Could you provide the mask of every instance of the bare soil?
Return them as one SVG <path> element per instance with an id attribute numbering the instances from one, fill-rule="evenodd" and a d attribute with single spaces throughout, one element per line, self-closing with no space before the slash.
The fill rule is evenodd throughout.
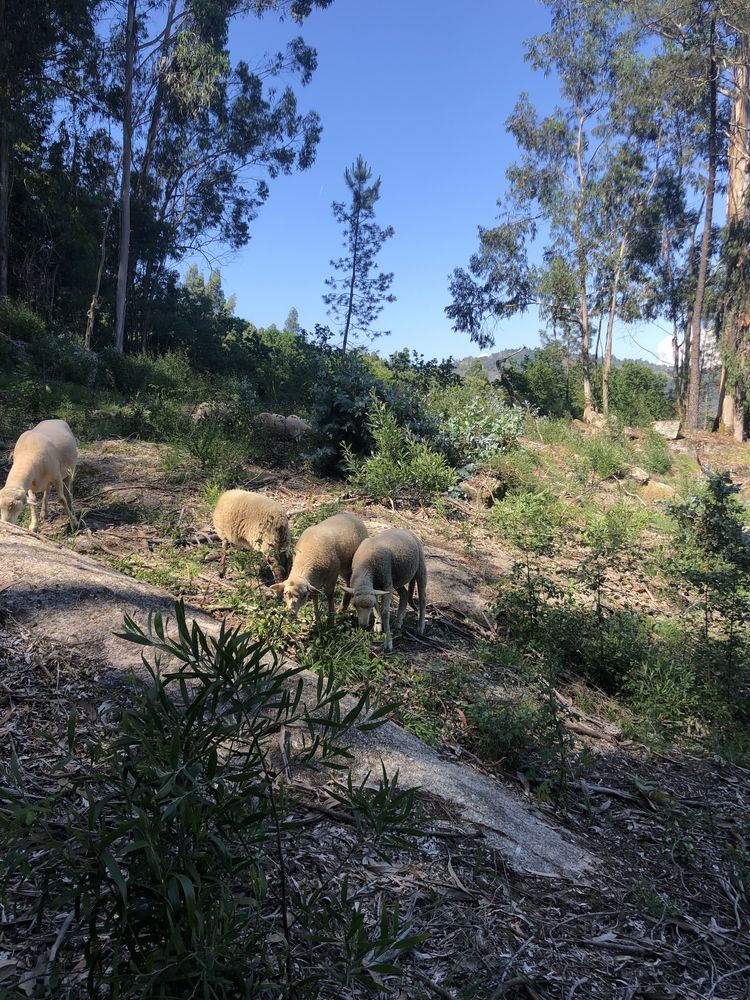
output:
<path id="1" fill-rule="evenodd" d="M 750 772 L 687 743 L 660 754 L 624 738 L 615 722 L 572 682 L 561 693 L 577 711 L 571 727 L 579 755 L 575 785 L 564 804 L 538 803 L 525 780 L 489 761 L 478 761 L 461 742 L 462 724 L 454 705 L 444 704 L 445 715 L 455 716 L 455 737 L 436 748 L 442 761 L 466 762 L 533 806 L 549 825 L 594 859 L 589 869 L 543 877 L 514 866 L 489 840 L 480 822 L 425 791 L 420 798 L 435 827 L 453 835 L 420 838 L 412 853 L 394 853 L 387 861 L 371 855 L 350 862 L 348 873 L 370 909 L 398 900 L 402 916 L 431 937 L 404 959 L 404 981 L 387 980 L 392 996 L 404 998 L 558 998 L 730 1000 L 750 998 Z M 110 441 L 87 448 L 73 492 L 87 528 L 72 539 L 64 536 L 64 514 L 54 502 L 44 536 L 58 540 L 68 557 L 81 552 L 145 579 L 162 552 L 196 550 L 203 562 L 172 589 L 208 615 L 242 619 L 225 605 L 229 581 L 221 581 L 209 546 L 209 512 L 200 502 L 194 479 L 163 467 L 163 448 L 136 442 Z M 280 500 L 296 519 L 313 506 L 340 499 L 359 510 L 373 528 L 394 524 L 413 528 L 424 540 L 429 561 L 429 626 L 423 642 L 406 635 L 396 649 L 418 673 L 449 669 L 459 660 L 470 667 L 478 646 L 495 628 L 490 602 L 513 557 L 458 504 L 454 519 L 438 518 L 432 511 L 365 506 L 359 498 L 342 496 L 339 486 L 299 472 L 247 467 L 245 480 Z M 20 615 L 10 614 L 0 615 L 0 752 L 13 752 L 41 792 L 51 788 L 50 764 L 65 736 L 68 716 L 73 710 L 91 735 L 104 741 L 112 735 L 98 707 L 113 695 L 105 653 L 42 639 Z M 23 973 L 39 988 L 60 923 L 37 927 L 0 909 L 0 996 Z M 330 880 L 351 829 L 332 817 L 324 788 L 309 799 L 306 832 L 295 849 L 292 876 L 302 881 Z M 728 466 L 750 496 L 750 452 L 705 434 L 674 445 L 707 465 Z M 80 933 L 71 932 L 60 956 L 73 982 L 81 978 Z M 5 584 L 0 550 L 0 609 Z M 27 600 L 35 601 L 33 579 L 27 580 Z M 641 592 L 644 608 L 653 599 Z"/>

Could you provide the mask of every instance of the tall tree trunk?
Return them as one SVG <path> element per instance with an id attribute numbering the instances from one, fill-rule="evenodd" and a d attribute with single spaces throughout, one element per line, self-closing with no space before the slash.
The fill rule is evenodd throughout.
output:
<path id="1" fill-rule="evenodd" d="M 715 55 L 715 18 L 711 19 L 708 74 L 710 109 L 708 144 L 708 168 L 705 198 L 705 214 L 698 274 L 698 279 L 693 312 L 690 345 L 690 360 L 687 417 L 688 428 L 695 429 L 699 426 L 701 328 L 709 257 L 713 206 L 716 178 L 717 154 L 717 123 L 718 71 Z"/>
<path id="2" fill-rule="evenodd" d="M 590 331 L 587 292 L 588 265 L 587 260 L 587 249 L 584 244 L 580 221 L 580 215 L 586 200 L 587 180 L 583 161 L 584 129 L 586 117 L 580 106 L 577 110 L 578 124 L 576 154 L 576 160 L 578 180 L 578 198 L 575 210 L 574 229 L 576 244 L 576 254 L 580 286 L 580 314 L 581 352 L 583 375 L 584 417 L 592 411 L 592 396 L 590 362 Z"/>
<path id="3" fill-rule="evenodd" d="M 613 332 L 616 313 L 616 306 L 620 280 L 627 243 L 627 238 L 623 234 L 618 251 L 618 257 L 613 277 L 611 296 L 602 373 L 602 405 L 604 414 L 608 416 L 609 406 L 609 380 L 612 366 L 613 348 Z"/>
<path id="4" fill-rule="evenodd" d="M 353 248 L 352 268 L 349 291 L 349 299 L 342 344 L 342 354 L 346 354 L 348 337 L 353 309 L 354 289 L 356 278 L 358 258 L 359 228 L 360 212 L 358 208 L 355 220 L 355 226 Z"/>
<path id="5" fill-rule="evenodd" d="M 8 296 L 9 227 L 10 171 L 10 151 L 7 101 L 2 92 L 2 82 L 0 82 L 0 301 Z"/>
<path id="6" fill-rule="evenodd" d="M 120 205 L 120 248 L 117 287 L 115 323 L 115 350 L 122 353 L 124 345 L 126 298 L 127 294 L 130 236 L 131 166 L 133 130 L 132 123 L 132 100 L 135 47 L 135 14 L 136 0 L 128 0 L 125 60 L 125 79 L 123 101 L 123 132 L 122 175 Z"/>
<path id="7" fill-rule="evenodd" d="M 138 178 L 137 195 L 141 196 L 147 180 L 161 118 L 161 112 L 164 96 L 164 72 L 167 67 L 177 0 L 170 0 L 162 40 L 159 47 L 160 53 L 156 70 L 157 80 L 155 95 L 151 111 L 151 118 L 142 162 L 140 168 Z"/>
<path id="8" fill-rule="evenodd" d="M 102 277 L 106 256 L 106 244 L 108 229 L 112 212 L 112 202 L 110 202 L 105 220 L 100 248 L 100 257 L 95 288 L 89 308 L 87 312 L 87 320 L 85 334 L 85 348 L 90 351 L 94 330 L 96 313 L 101 306 L 100 290 Z"/>
<path id="9" fill-rule="evenodd" d="M 9 131 L 10 99 L 8 73 L 5 58 L 3 39 L 7 38 L 6 20 L 7 16 L 5 0 L 0 0 L 0 301 L 8 296 L 9 221 L 10 181 L 10 140 Z"/>
<path id="10" fill-rule="evenodd" d="M 746 274 L 748 269 L 747 228 L 750 219 L 750 35 L 741 33 L 737 39 L 734 70 L 734 86 L 729 137 L 728 156 L 727 221 L 731 259 L 728 265 L 734 275 Z M 733 433 L 736 440 L 745 441 L 746 388 L 748 339 L 750 335 L 750 294 L 742 281 L 737 281 L 733 298 L 725 310 L 725 328 L 722 338 L 725 357 L 740 376 L 727 393 L 724 408 L 727 417 L 731 414 L 731 423 L 724 421 L 724 429 Z"/>

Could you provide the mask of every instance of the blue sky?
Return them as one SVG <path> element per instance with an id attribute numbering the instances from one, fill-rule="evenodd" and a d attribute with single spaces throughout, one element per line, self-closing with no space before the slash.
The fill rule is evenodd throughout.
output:
<path id="1" fill-rule="evenodd" d="M 346 199 L 343 172 L 360 153 L 383 180 L 376 221 L 396 229 L 380 258 L 383 269 L 393 271 L 396 302 L 385 307 L 378 326 L 393 332 L 375 344 L 382 354 L 408 346 L 430 357 L 479 353 L 467 336 L 454 333 L 443 311 L 448 301 L 448 275 L 455 266 L 464 266 L 477 245 L 477 226 L 492 224 L 506 169 L 517 153 L 502 124 L 524 89 L 543 110 L 553 106 L 556 95 L 554 81 L 532 71 L 523 58 L 523 39 L 547 30 L 547 11 L 534 0 L 380 0 L 336 0 L 327 10 L 316 12 L 301 26 L 268 18 L 235 23 L 230 40 L 231 55 L 254 64 L 265 50 L 274 51 L 298 34 L 317 49 L 319 66 L 309 87 L 297 89 L 301 108 L 318 111 L 324 129 L 313 168 L 272 182 L 270 197 L 253 226 L 251 243 L 221 265 L 224 290 L 237 296 L 237 314 L 259 326 L 282 325 L 292 305 L 305 328 L 329 321 L 322 300 L 330 259 L 340 255 L 342 233 L 331 214 L 331 201 Z M 495 349 L 537 345 L 540 324 L 534 310 L 498 325 Z M 641 348 L 622 335 L 615 342 L 617 356 L 648 357 L 664 334 L 656 328 L 634 331 Z"/>

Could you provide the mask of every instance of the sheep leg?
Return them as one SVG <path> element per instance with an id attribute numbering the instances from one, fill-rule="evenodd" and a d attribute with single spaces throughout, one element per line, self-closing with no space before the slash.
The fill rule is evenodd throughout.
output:
<path id="1" fill-rule="evenodd" d="M 73 501 L 71 488 L 73 475 L 71 475 L 63 479 L 63 485 L 67 501 L 68 501 L 69 509 L 72 516 L 73 508 Z M 73 528 L 77 527 L 77 525 L 73 524 Z"/>
<path id="2" fill-rule="evenodd" d="M 317 593 L 312 593 L 311 597 L 313 605 L 316 626 L 320 627 L 320 622 L 319 601 Z"/>
<path id="3" fill-rule="evenodd" d="M 402 587 L 398 589 L 399 599 L 399 603 L 396 621 L 396 629 L 399 630 L 402 628 L 405 615 L 408 603 L 408 592 L 406 587 Z"/>
<path id="4" fill-rule="evenodd" d="M 329 625 L 333 624 L 335 620 L 335 597 L 333 592 L 326 595 L 328 604 L 328 621 Z"/>
<path id="5" fill-rule="evenodd" d="M 350 604 L 351 600 L 351 595 L 345 589 L 343 599 L 341 607 L 341 611 L 346 611 Z M 346 587 L 350 586 L 350 578 L 344 578 L 344 583 Z"/>
<path id="6" fill-rule="evenodd" d="M 72 531 L 77 530 L 77 523 L 72 508 L 72 496 L 68 487 L 66 487 L 64 479 L 60 479 L 55 484 L 56 491 L 65 508 L 68 515 L 70 526 Z M 46 507 L 46 493 L 43 502 L 43 517 Z"/>
<path id="7" fill-rule="evenodd" d="M 40 507 L 39 515 L 39 519 L 40 525 L 47 517 L 47 503 L 48 499 L 49 487 L 47 487 L 43 492 Z"/>
<path id="8" fill-rule="evenodd" d="M 35 494 L 30 489 L 27 494 L 27 503 L 31 512 L 31 518 L 29 528 L 30 532 L 36 532 L 39 526 L 38 507 Z"/>
<path id="9" fill-rule="evenodd" d="M 380 611 L 381 617 L 382 629 L 384 636 L 384 650 L 388 652 L 392 651 L 393 645 L 390 627 L 390 609 L 392 596 L 389 592 L 382 597 L 382 602 Z"/>
<path id="10" fill-rule="evenodd" d="M 221 551 L 219 567 L 219 577 L 223 579 L 225 575 L 228 541 L 224 539 L 221 546 Z"/>
<path id="11" fill-rule="evenodd" d="M 417 630 L 420 635 L 424 633 L 425 625 L 426 599 L 426 582 L 427 574 L 424 560 L 422 560 L 419 567 L 416 575 L 418 592 L 419 608 L 419 613 L 418 626 Z"/>

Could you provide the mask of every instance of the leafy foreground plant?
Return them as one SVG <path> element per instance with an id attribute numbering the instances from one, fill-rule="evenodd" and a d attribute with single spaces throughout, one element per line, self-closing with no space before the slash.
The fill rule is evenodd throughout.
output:
<path id="1" fill-rule="evenodd" d="M 383 975 L 399 974 L 395 956 L 423 939 L 402 926 L 397 910 L 384 903 L 377 915 L 354 903 L 345 873 L 347 863 L 362 844 L 403 845 L 403 836 L 418 832 L 413 821 L 413 795 L 384 773 L 376 790 L 348 782 L 334 785 L 334 797 L 353 819 L 358 836 L 336 870 L 301 880 L 299 872 L 315 871 L 316 858 L 300 855 L 300 827 L 292 791 L 277 783 L 281 773 L 303 764 L 345 769 L 348 754 L 338 740 L 351 728 L 370 729 L 382 723 L 385 709 L 368 712 L 367 692 L 347 712 L 342 705 L 343 690 L 321 676 L 314 691 L 304 690 L 299 667 L 281 664 L 265 642 L 223 626 L 215 639 L 187 620 L 182 603 L 176 605 L 176 637 L 169 636 L 160 615 L 154 616 L 145 632 L 128 617 L 121 637 L 144 647 L 145 680 L 135 679 L 135 695 L 128 707 L 108 708 L 119 736 L 110 746 L 86 738 L 70 719 L 67 752 L 57 759 L 58 791 L 41 796 L 29 789 L 17 759 L 0 769 L 0 892 L 9 916 L 22 911 L 41 925 L 47 915 L 68 912 L 69 939 L 81 935 L 87 976 L 78 993 L 64 974 L 64 954 L 47 969 L 43 995 L 134 997 L 310 997 L 340 994 L 340 988 L 355 983 L 376 990 Z M 23 996 L 23 982 L 12 995 Z"/>
<path id="2" fill-rule="evenodd" d="M 399 426 L 394 415 L 386 405 L 373 397 L 371 411 L 368 417 L 368 426 L 375 444 L 373 453 L 363 460 L 357 459 L 349 446 L 344 448 L 344 460 L 350 483 L 379 502 L 406 494 L 428 503 L 457 483 L 458 477 L 443 455 L 431 448 L 427 443 L 417 440 L 411 431 Z"/>

